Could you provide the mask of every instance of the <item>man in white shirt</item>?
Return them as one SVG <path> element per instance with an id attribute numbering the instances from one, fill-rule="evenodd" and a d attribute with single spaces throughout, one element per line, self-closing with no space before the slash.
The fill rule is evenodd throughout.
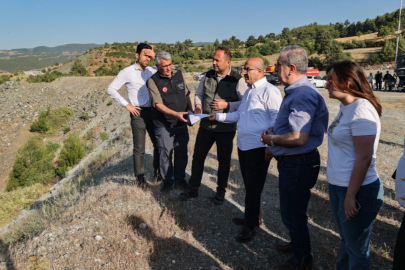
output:
<path id="1" fill-rule="evenodd" d="M 161 180 L 159 169 L 159 155 L 154 132 L 154 127 L 151 112 L 151 99 L 145 82 L 158 70 L 156 68 L 148 66 L 150 61 L 155 57 L 155 53 L 150 45 L 143 43 L 137 45 L 136 56 L 137 60 L 135 64 L 121 70 L 113 81 L 109 86 L 107 90 L 108 95 L 116 102 L 130 112 L 131 125 L 133 137 L 133 157 L 134 171 L 137 185 L 143 187 L 146 183 L 144 177 L 144 164 L 145 142 L 146 131 L 148 133 L 154 147 L 153 160 L 154 173 L 155 173 L 154 179 L 157 181 Z M 125 83 L 129 102 L 120 95 L 118 91 Z"/>
<path id="2" fill-rule="evenodd" d="M 261 199 L 261 195 L 264 185 L 270 160 L 270 157 L 266 155 L 267 146 L 261 142 L 261 133 L 270 126 L 274 125 L 282 100 L 281 92 L 274 86 L 268 83 L 264 75 L 264 61 L 260 58 L 251 58 L 246 61 L 243 71 L 243 75 L 247 84 L 249 86 L 244 95 L 241 104 L 236 112 L 211 114 L 209 119 L 225 123 L 233 123 L 237 122 L 237 130 L 238 134 L 237 141 L 238 153 L 241 171 L 246 191 L 245 204 L 245 217 L 243 229 L 234 239 L 239 242 L 249 242 L 255 235 L 255 228 L 258 224 Z"/>
<path id="3" fill-rule="evenodd" d="M 214 205 L 223 205 L 230 169 L 231 158 L 233 146 L 233 141 L 236 131 L 236 123 L 222 123 L 209 121 L 208 119 L 202 119 L 198 133 L 196 138 L 192 164 L 191 176 L 188 183 L 189 187 L 187 192 L 180 194 L 179 199 L 183 201 L 198 197 L 198 190 L 202 180 L 205 159 L 213 144 L 215 143 L 217 147 L 218 170 L 217 183 L 217 192 L 213 199 Z M 202 78 L 195 95 L 195 113 L 199 114 L 220 113 L 233 112 L 237 110 L 247 86 L 243 78 L 236 72 L 231 69 L 231 54 L 228 48 L 218 47 L 213 57 L 213 69 L 209 70 Z"/>

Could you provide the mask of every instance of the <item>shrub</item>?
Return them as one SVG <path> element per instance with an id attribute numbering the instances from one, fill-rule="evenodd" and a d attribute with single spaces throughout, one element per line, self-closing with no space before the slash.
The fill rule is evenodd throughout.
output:
<path id="1" fill-rule="evenodd" d="M 17 158 L 9 175 L 9 180 L 6 187 L 6 191 L 10 191 L 23 186 L 29 186 L 38 183 L 47 183 L 56 176 L 53 166 L 53 159 L 56 151 L 59 147 L 59 145 L 50 141 L 45 145 L 41 137 L 36 136 L 29 139 L 27 143 L 23 147 L 18 150 Z"/>
<path id="2" fill-rule="evenodd" d="M 63 107 L 55 109 L 51 109 L 48 107 L 46 111 L 41 111 L 37 120 L 32 123 L 30 128 L 32 132 L 36 132 L 45 133 L 51 134 L 55 132 L 61 127 L 70 121 L 70 120 L 74 114 L 71 108 Z"/>
<path id="3" fill-rule="evenodd" d="M 66 171 L 70 169 L 80 161 L 85 155 L 85 153 L 83 145 L 78 135 L 71 135 L 64 141 L 64 145 L 59 156 L 59 159 L 57 173 L 59 176 L 64 177 Z"/>
<path id="4" fill-rule="evenodd" d="M 76 59 L 71 68 L 70 73 L 71 75 L 78 76 L 87 76 L 88 74 L 87 70 L 86 69 L 79 59 Z"/>
<path id="5" fill-rule="evenodd" d="M 111 106 L 113 103 L 112 99 L 111 101 L 110 99 L 109 102 L 108 101 L 107 106 Z"/>
<path id="6" fill-rule="evenodd" d="M 107 132 L 101 132 L 100 134 L 100 138 L 104 141 L 108 139 L 109 136 Z"/>
<path id="7" fill-rule="evenodd" d="M 35 76 L 31 75 L 28 77 L 27 81 L 30 83 L 50 82 L 51 82 L 60 77 L 64 76 L 62 73 L 56 70 L 51 71 L 53 72 L 48 71 L 44 74 Z"/>

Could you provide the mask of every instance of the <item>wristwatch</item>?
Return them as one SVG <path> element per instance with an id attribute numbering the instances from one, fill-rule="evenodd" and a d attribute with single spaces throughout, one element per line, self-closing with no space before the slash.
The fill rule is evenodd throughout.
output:
<path id="1" fill-rule="evenodd" d="M 270 146 L 275 146 L 274 141 L 274 135 L 271 135 L 270 138 Z"/>

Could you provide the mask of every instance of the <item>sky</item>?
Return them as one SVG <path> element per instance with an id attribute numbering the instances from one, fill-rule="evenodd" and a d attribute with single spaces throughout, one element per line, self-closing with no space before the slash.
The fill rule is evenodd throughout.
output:
<path id="1" fill-rule="evenodd" d="M 280 1 L 264 0 L 247 1 L 235 0 L 206 0 L 202 1 L 188 0 L 153 0 L 116 0 L 112 1 L 94 0 L 0 0 L 0 49 L 32 48 L 38 46 L 45 46 L 52 47 L 60 45 L 75 43 L 93 43 L 100 44 L 118 42 L 133 42 L 140 41 L 172 43 L 190 38 L 194 42 L 214 42 L 217 37 L 219 41 L 235 36 L 244 42 L 251 35 L 256 37 L 270 33 L 279 34 L 284 27 L 294 28 L 312 23 L 325 24 L 343 22 L 347 19 L 351 22 L 363 21 L 368 18 L 372 19 L 379 15 L 397 10 L 400 6 L 400 0 L 341 0 L 337 1 L 325 0 L 284 0 Z"/>

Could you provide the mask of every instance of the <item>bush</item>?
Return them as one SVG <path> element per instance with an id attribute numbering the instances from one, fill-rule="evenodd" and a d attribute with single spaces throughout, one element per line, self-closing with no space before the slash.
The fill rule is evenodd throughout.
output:
<path id="1" fill-rule="evenodd" d="M 108 101 L 107 106 L 111 106 L 113 103 L 112 99 L 111 101 L 110 99 L 109 102 Z"/>
<path id="2" fill-rule="evenodd" d="M 45 145 L 41 137 L 40 136 L 36 136 L 29 139 L 29 140 L 23 147 L 18 150 L 17 158 L 9 175 L 9 180 L 6 187 L 6 191 L 10 191 L 19 187 L 28 186 L 38 183 L 46 184 L 53 178 L 56 176 L 53 166 L 53 161 L 56 150 L 59 148 L 59 145 L 50 141 Z"/>
<path id="3" fill-rule="evenodd" d="M 100 138 L 104 141 L 108 139 L 109 136 L 107 132 L 101 132 L 100 134 Z"/>
<path id="4" fill-rule="evenodd" d="M 72 109 L 65 107 L 54 109 L 51 110 L 49 106 L 46 111 L 41 111 L 37 120 L 32 123 L 30 128 L 32 132 L 36 132 L 52 134 L 57 131 L 57 130 L 68 122 L 69 122 L 72 117 L 74 113 L 73 113 Z"/>
<path id="5" fill-rule="evenodd" d="M 79 59 L 76 59 L 71 68 L 70 73 L 71 75 L 78 76 L 87 76 L 88 74 L 87 70 L 86 69 Z"/>
<path id="6" fill-rule="evenodd" d="M 65 76 L 60 72 L 56 70 L 51 71 L 53 72 L 48 71 L 44 74 L 35 76 L 31 75 L 28 77 L 27 81 L 30 83 L 36 83 L 47 82 L 51 82 L 60 77 L 61 77 Z"/>
<path id="7" fill-rule="evenodd" d="M 70 170 L 73 166 L 77 164 L 85 155 L 85 151 L 82 143 L 78 135 L 71 135 L 64 141 L 64 145 L 59 156 L 59 159 L 57 173 L 59 176 L 64 177 L 66 171 Z"/>

